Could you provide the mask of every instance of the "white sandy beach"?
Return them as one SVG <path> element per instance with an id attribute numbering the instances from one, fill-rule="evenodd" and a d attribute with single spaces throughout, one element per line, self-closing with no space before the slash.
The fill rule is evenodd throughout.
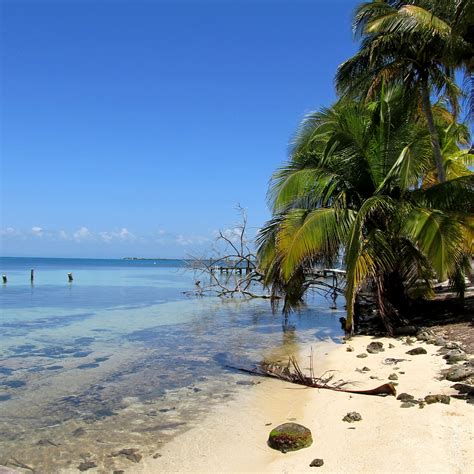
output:
<path id="1" fill-rule="evenodd" d="M 465 473 L 474 469 L 474 406 L 453 398 L 449 405 L 437 403 L 423 407 L 401 408 L 401 402 L 392 396 L 386 397 L 359 395 L 307 388 L 271 379 L 251 377 L 261 383 L 246 390 L 236 399 L 218 407 L 201 423 L 179 436 L 159 450 L 161 457 L 144 459 L 144 472 L 278 472 L 285 473 L 304 472 L 373 473 L 401 472 L 410 473 Z M 406 392 L 419 399 L 431 394 L 455 394 L 451 382 L 437 379 L 441 370 L 447 367 L 442 357 L 436 354 L 439 347 L 417 342 L 413 347 L 423 346 L 429 352 L 425 355 L 410 356 L 405 353 L 411 348 L 399 340 L 379 338 L 386 350 L 361 359 L 357 357 L 374 338 L 360 335 L 344 346 L 331 343 L 315 344 L 315 373 L 322 373 L 328 370 L 337 370 L 335 378 L 355 382 L 350 388 L 367 389 L 376 387 L 388 381 L 388 375 L 398 373 L 397 393 Z M 302 424 L 311 429 L 314 441 L 310 448 L 283 454 L 268 447 L 266 443 L 271 428 L 289 421 Z M 349 424 L 341 419 L 350 411 L 360 412 L 362 421 Z M 309 346 L 302 349 L 299 357 L 302 367 L 308 367 Z M 394 365 L 386 365 L 381 362 L 388 357 L 408 360 Z M 314 458 L 323 458 L 323 467 L 308 467 Z M 362 374 L 355 370 L 367 367 L 371 370 Z M 346 351 L 347 345 L 354 347 L 353 353 Z M 395 344 L 395 348 L 388 349 L 389 343 Z"/>

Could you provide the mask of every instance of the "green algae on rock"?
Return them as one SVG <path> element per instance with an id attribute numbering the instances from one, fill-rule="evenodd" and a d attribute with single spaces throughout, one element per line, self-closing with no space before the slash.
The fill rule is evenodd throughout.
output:
<path id="1" fill-rule="evenodd" d="M 311 431 L 302 425 L 295 423 L 285 423 L 278 426 L 271 431 L 268 440 L 268 445 L 272 448 L 280 451 L 283 453 L 290 451 L 295 451 L 304 448 L 309 447 L 313 441 Z"/>

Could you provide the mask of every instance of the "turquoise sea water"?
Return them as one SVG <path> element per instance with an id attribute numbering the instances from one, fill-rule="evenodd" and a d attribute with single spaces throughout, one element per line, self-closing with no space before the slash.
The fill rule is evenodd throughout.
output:
<path id="1" fill-rule="evenodd" d="M 130 467 L 130 459 L 112 454 L 123 448 L 139 447 L 142 455 L 155 454 L 163 443 L 204 416 L 211 405 L 222 401 L 249 387 L 238 383 L 249 378 L 226 367 L 227 361 L 257 361 L 269 354 L 291 354 L 299 343 L 341 336 L 339 324 L 340 311 L 328 310 L 332 302 L 316 295 L 307 307 L 292 315 L 285 326 L 281 314 L 272 314 L 268 300 L 227 300 L 183 294 L 193 289 L 195 280 L 204 276 L 187 269 L 181 260 L 132 261 L 121 260 L 0 258 L 0 273 L 7 276 L 8 282 L 0 287 L 0 464 L 26 471 L 22 464 L 41 472 L 77 471 L 77 466 L 86 459 L 95 462 L 101 472 Z M 30 271 L 35 268 L 35 283 L 30 284 Z M 74 281 L 68 284 L 68 272 L 73 274 Z"/>

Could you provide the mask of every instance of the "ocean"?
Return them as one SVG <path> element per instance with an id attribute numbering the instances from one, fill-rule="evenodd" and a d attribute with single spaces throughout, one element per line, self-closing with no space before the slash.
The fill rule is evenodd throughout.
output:
<path id="1" fill-rule="evenodd" d="M 344 303 L 339 297 L 337 310 L 328 309 L 333 302 L 315 293 L 309 300 L 308 305 L 291 315 L 286 323 L 280 311 L 273 313 L 268 300 L 258 299 L 245 300 L 198 296 L 192 293 L 196 279 L 204 282 L 205 276 L 187 268 L 183 260 L 132 260 L 24 258 L 1 257 L 0 274 L 7 276 L 7 283 L 0 286 L 0 464 L 26 471 L 31 468 L 38 472 L 77 472 L 77 465 L 91 459 L 102 473 L 118 469 L 118 451 L 139 446 L 141 455 L 157 455 L 161 446 L 174 436 L 198 423 L 213 406 L 238 395 L 240 390 L 251 390 L 253 378 L 228 368 L 229 360 L 234 365 L 247 365 L 269 357 L 283 357 L 297 351 L 299 344 L 330 338 L 338 341 L 342 334 L 339 322 Z M 30 282 L 30 269 L 35 271 L 34 283 Z M 67 273 L 72 273 L 73 281 L 68 281 Z"/>

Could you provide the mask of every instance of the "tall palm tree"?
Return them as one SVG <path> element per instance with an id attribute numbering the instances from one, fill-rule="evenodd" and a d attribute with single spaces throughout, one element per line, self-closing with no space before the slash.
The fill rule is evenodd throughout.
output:
<path id="1" fill-rule="evenodd" d="M 473 43 L 468 42 L 469 35 L 468 18 L 472 11 L 472 1 L 458 0 L 408 0 L 403 2 L 398 0 L 376 0 L 360 5 L 355 14 L 353 28 L 363 39 L 360 51 L 353 57 L 339 67 L 336 77 L 336 83 L 340 92 L 344 94 L 358 92 L 373 95 L 383 80 L 402 84 L 413 93 L 414 104 L 419 103 L 425 117 L 430 134 L 433 151 L 436 161 L 438 178 L 441 183 L 446 179 L 442 162 L 439 138 L 434 121 L 430 98 L 431 93 L 445 95 L 450 101 L 453 111 L 457 112 L 460 93 L 454 79 L 454 71 L 463 66 L 472 68 Z"/>
<path id="2" fill-rule="evenodd" d="M 289 310 L 301 301 L 307 288 L 307 272 L 316 264 L 330 265 L 342 255 L 346 266 L 347 332 L 353 331 L 353 317 L 355 297 L 362 283 L 369 282 L 375 286 L 380 313 L 389 331 L 403 310 L 411 292 L 423 290 L 427 294 L 431 291 L 433 274 L 442 280 L 449 276 L 462 286 L 468 248 L 472 239 L 474 200 L 474 182 L 472 174 L 463 162 L 467 153 L 459 148 L 459 142 L 466 143 L 467 129 L 454 122 L 450 114 L 440 104 L 434 108 L 434 121 L 442 133 L 441 142 L 445 158 L 457 163 L 449 166 L 448 181 L 432 185 L 433 159 L 429 133 L 422 124 L 406 114 L 409 99 L 400 88 L 382 89 L 377 101 L 367 102 L 343 99 L 330 108 L 308 116 L 299 128 L 288 164 L 276 172 L 268 193 L 274 216 L 261 231 L 258 238 L 260 264 L 274 293 L 283 294 L 285 298 L 284 310 Z"/>

